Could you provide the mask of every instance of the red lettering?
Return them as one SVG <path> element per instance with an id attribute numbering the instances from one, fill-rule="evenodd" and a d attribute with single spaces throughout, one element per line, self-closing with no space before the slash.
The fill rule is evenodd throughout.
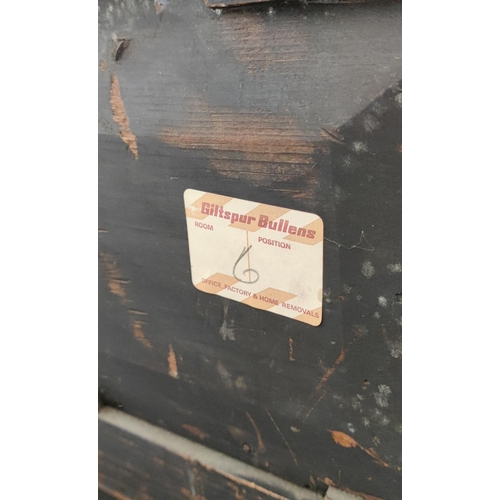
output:
<path id="1" fill-rule="evenodd" d="M 259 218 L 258 225 L 260 227 L 266 227 L 269 219 L 269 217 L 263 214 L 261 214 Z"/>

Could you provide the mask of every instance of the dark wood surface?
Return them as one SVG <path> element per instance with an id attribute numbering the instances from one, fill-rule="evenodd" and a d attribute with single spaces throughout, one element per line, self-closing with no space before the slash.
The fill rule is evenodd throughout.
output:
<path id="1" fill-rule="evenodd" d="M 99 55 L 99 360 L 100 395 L 108 404 L 297 484 L 324 493 L 330 484 L 364 495 L 392 500 L 401 498 L 401 114 L 400 5 L 391 3 L 350 6 L 280 6 L 271 17 L 265 8 L 253 7 L 217 15 L 201 2 L 171 1 L 162 10 L 147 2 L 100 2 Z M 191 283 L 182 193 L 187 187 L 319 214 L 325 222 L 323 323 L 317 328 L 196 290 Z"/>
<path id="2" fill-rule="evenodd" d="M 103 495 L 109 495 L 113 498 L 147 500 L 152 498 L 173 499 L 219 500 L 227 498 L 241 500 L 321 500 L 321 496 L 233 459 L 110 408 L 106 408 L 101 412 L 99 420 L 99 486 Z"/>

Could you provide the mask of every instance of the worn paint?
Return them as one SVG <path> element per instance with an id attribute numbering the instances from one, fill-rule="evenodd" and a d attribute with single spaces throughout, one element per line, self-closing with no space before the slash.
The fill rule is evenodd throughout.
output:
<path id="1" fill-rule="evenodd" d="M 138 149 L 136 137 L 132 132 L 130 128 L 129 118 L 126 113 L 123 101 L 121 95 L 120 87 L 118 79 L 115 75 L 111 75 L 110 103 L 113 115 L 113 119 L 119 126 L 120 132 L 120 136 L 123 141 L 129 148 L 137 160 L 138 158 Z"/>
<path id="2" fill-rule="evenodd" d="M 185 423 L 181 426 L 190 433 L 200 439 L 204 439 L 209 435 L 203 431 L 195 426 L 187 423 Z"/>
<path id="3" fill-rule="evenodd" d="M 121 301 L 124 305 L 130 302 L 126 296 L 125 285 L 129 283 L 129 281 L 124 279 L 123 278 L 114 258 L 112 255 L 106 252 L 101 252 L 100 255 L 103 265 L 108 288 L 110 292 L 120 298 Z"/>
<path id="4" fill-rule="evenodd" d="M 321 151 L 328 151 L 318 130 L 302 130 L 293 117 L 252 110 L 234 110 L 227 108 L 209 106 L 201 99 L 191 102 L 191 120 L 185 126 L 165 127 L 159 137 L 163 142 L 179 148 L 201 150 L 210 160 L 211 165 L 220 175 L 241 181 L 248 181 L 255 185 L 266 186 L 274 184 L 278 173 L 281 183 L 296 181 L 298 175 L 303 177 L 303 187 L 295 192 L 310 197 L 316 191 L 319 172 L 314 167 L 314 155 Z"/>
<path id="5" fill-rule="evenodd" d="M 142 327 L 145 323 L 141 321 L 135 320 L 133 323 L 133 329 L 134 337 L 144 345 L 144 347 L 149 348 L 147 349 L 152 349 L 152 345 L 150 341 L 146 338 L 144 333 Z"/>

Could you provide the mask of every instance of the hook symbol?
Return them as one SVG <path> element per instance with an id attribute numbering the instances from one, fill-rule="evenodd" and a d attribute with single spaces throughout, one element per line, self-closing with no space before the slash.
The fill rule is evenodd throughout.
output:
<path id="1" fill-rule="evenodd" d="M 235 263 L 233 267 L 233 276 L 239 281 L 243 283 L 251 284 L 257 282 L 259 279 L 259 273 L 254 269 L 249 268 L 244 270 L 243 273 L 244 274 L 252 272 L 256 274 L 256 279 L 250 281 L 246 281 L 237 277 L 236 274 L 236 267 L 243 257 L 249 252 L 252 247 L 252 245 L 251 244 L 248 248 L 244 247 L 239 257 Z"/>

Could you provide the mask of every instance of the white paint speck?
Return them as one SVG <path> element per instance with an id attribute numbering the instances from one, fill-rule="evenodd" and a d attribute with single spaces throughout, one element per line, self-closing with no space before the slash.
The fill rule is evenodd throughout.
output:
<path id="1" fill-rule="evenodd" d="M 222 10 L 220 9 L 215 9 L 215 12 L 217 16 L 220 16 L 222 12 Z"/>
<path id="2" fill-rule="evenodd" d="M 374 316 L 375 319 L 380 319 L 380 313 L 377 311 L 376 311 L 373 316 Z"/>
<path id="3" fill-rule="evenodd" d="M 361 273 L 368 279 L 372 277 L 375 273 L 375 268 L 371 262 L 367 260 L 363 264 L 361 269 Z"/>
<path id="4" fill-rule="evenodd" d="M 363 337 L 367 335 L 368 334 L 368 330 L 365 325 L 354 325 L 353 330 L 354 334 L 358 337 Z"/>
<path id="5" fill-rule="evenodd" d="M 381 407 L 388 407 L 389 405 L 389 397 L 391 393 L 391 391 L 390 387 L 384 384 L 382 384 L 378 386 L 378 392 L 374 393 L 374 397 L 377 405 Z"/>
<path id="6" fill-rule="evenodd" d="M 371 111 L 374 113 L 378 116 L 380 116 L 384 115 L 387 110 L 387 108 L 383 105 L 378 102 L 375 102 L 372 104 Z"/>
<path id="7" fill-rule="evenodd" d="M 391 356 L 395 358 L 399 358 L 402 354 L 402 344 L 401 340 L 393 342 L 388 342 L 388 346 L 390 350 Z"/>
<path id="8" fill-rule="evenodd" d="M 369 114 L 364 117 L 363 122 L 364 127 L 365 131 L 370 132 L 371 132 L 380 126 L 379 121 L 372 115 Z"/>
<path id="9" fill-rule="evenodd" d="M 400 105 L 398 106 L 402 106 L 402 93 L 399 93 L 394 97 L 395 101 Z"/>
<path id="10" fill-rule="evenodd" d="M 396 263 L 394 264 L 389 264 L 387 265 L 387 269 L 392 273 L 401 273 L 402 271 L 402 267 L 401 263 Z"/>
<path id="11" fill-rule="evenodd" d="M 370 420 L 368 418 L 364 417 L 362 419 L 363 424 L 365 427 L 369 427 L 370 423 Z"/>
<path id="12" fill-rule="evenodd" d="M 272 7 L 271 6 L 268 10 L 268 14 L 270 15 L 274 15 L 276 12 L 276 10 Z"/>
<path id="13" fill-rule="evenodd" d="M 379 296 L 378 298 L 378 302 L 381 307 L 387 307 L 387 304 L 388 302 L 386 298 L 382 296 Z"/>
<path id="14" fill-rule="evenodd" d="M 344 293 L 348 294 L 352 291 L 352 287 L 346 284 L 344 284 L 342 288 L 344 292 Z"/>
<path id="15" fill-rule="evenodd" d="M 352 149 L 357 153 L 363 152 L 367 152 L 368 151 L 368 147 L 363 143 L 360 141 L 354 141 L 352 145 Z"/>
<path id="16" fill-rule="evenodd" d="M 347 426 L 348 431 L 352 434 L 353 434 L 357 431 L 356 430 L 352 423 L 347 423 L 346 428 Z"/>

